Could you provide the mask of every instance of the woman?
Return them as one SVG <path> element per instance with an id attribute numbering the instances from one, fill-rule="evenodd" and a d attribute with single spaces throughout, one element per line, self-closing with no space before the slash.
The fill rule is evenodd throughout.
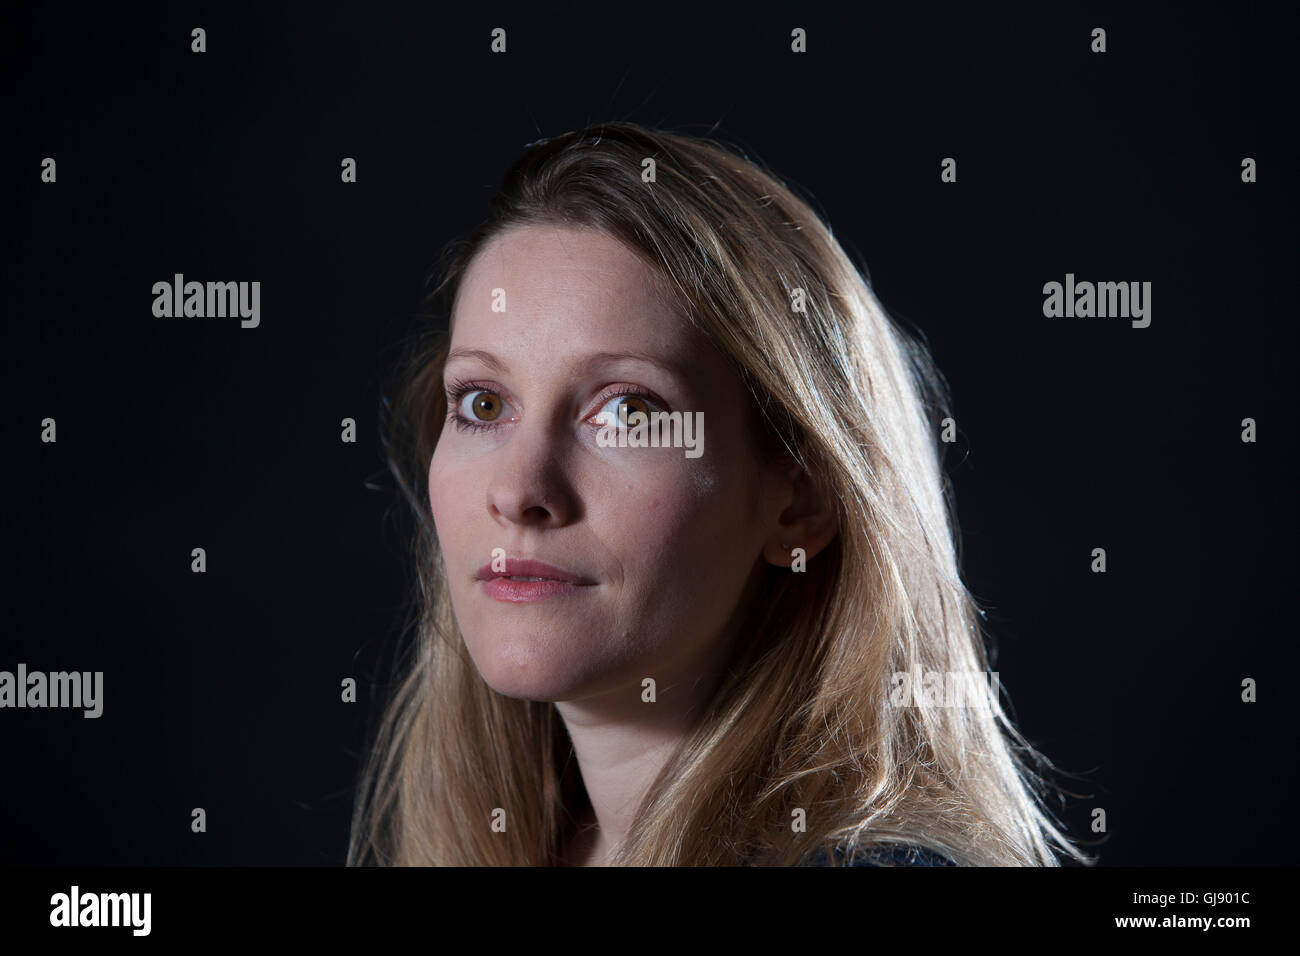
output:
<path id="1" fill-rule="evenodd" d="M 942 390 L 923 350 L 895 327 L 823 222 L 772 175 L 713 142 L 612 122 L 533 144 L 509 171 L 484 224 L 455 250 L 436 295 L 443 296 L 450 327 L 421 343 L 392 412 L 389 460 L 419 519 L 420 618 L 417 644 L 366 768 L 349 851 L 349 864 L 528 865 L 1056 864 L 1058 853 L 1084 860 L 1043 808 L 1031 762 L 1044 762 L 1007 722 L 997 693 L 925 693 L 988 670 L 975 606 L 959 576 L 938 451 Z"/>

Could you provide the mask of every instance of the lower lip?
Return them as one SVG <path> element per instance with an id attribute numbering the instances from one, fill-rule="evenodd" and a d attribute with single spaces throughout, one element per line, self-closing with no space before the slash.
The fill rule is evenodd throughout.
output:
<path id="1" fill-rule="evenodd" d="M 490 597 L 496 600 L 511 603 L 524 603 L 575 594 L 586 589 L 587 585 L 577 585 L 572 583 L 556 580 L 524 581 L 501 577 L 483 581 L 483 590 Z"/>

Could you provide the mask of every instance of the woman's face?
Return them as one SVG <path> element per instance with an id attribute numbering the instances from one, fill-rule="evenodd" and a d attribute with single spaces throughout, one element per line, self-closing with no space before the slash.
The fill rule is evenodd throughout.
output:
<path id="1" fill-rule="evenodd" d="M 515 227 L 491 241 L 472 261 L 457 295 L 445 376 L 450 413 L 429 466 L 429 494 L 455 615 L 477 670 L 500 694 L 534 700 L 567 701 L 626 691 L 639 701 L 644 677 L 655 678 L 657 690 L 709 676 L 718 665 L 750 579 L 756 578 L 782 497 L 758 463 L 750 397 L 722 357 L 656 296 L 652 269 L 611 235 L 598 230 L 532 225 Z M 692 437 L 697 447 L 601 447 L 598 413 L 617 414 L 623 402 L 627 412 L 701 412 L 705 431 Z M 513 563 L 541 561 L 578 581 L 514 581 L 499 576 L 546 578 L 552 571 Z"/>

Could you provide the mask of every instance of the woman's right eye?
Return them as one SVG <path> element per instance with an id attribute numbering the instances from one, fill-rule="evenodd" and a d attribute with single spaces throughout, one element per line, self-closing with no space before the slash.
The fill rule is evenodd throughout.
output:
<path id="1" fill-rule="evenodd" d="M 501 415 L 505 407 L 504 400 L 497 394 L 487 390 L 475 389 L 468 392 L 459 400 L 458 407 L 459 413 L 471 421 L 490 422 L 497 420 Z"/>
<path id="2" fill-rule="evenodd" d="M 500 395 L 493 390 L 468 383 L 452 383 L 447 387 L 448 399 L 448 417 L 459 430 L 489 430 L 499 427 L 500 421 L 507 417 L 508 405 Z"/>

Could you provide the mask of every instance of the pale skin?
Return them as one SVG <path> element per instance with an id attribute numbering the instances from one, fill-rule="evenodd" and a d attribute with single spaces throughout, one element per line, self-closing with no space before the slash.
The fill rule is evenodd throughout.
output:
<path id="1" fill-rule="evenodd" d="M 652 268 L 614 237 L 594 229 L 529 224 L 513 228 L 489 242 L 471 263 L 457 294 L 444 384 L 466 388 L 448 407 L 486 428 L 466 430 L 446 422 L 430 464 L 428 494 L 447 570 L 454 613 L 476 668 L 489 686 L 510 697 L 553 702 L 568 729 L 591 808 L 563 851 L 564 864 L 605 865 L 623 841 L 642 797 L 717 687 L 740 640 L 739 623 L 767 563 L 790 568 L 790 546 L 803 548 L 810 559 L 834 537 L 834 521 L 825 499 L 791 459 L 764 459 L 756 445 L 754 403 L 725 359 L 656 294 Z M 704 453 L 689 459 L 681 447 L 600 448 L 595 416 L 627 402 L 630 410 L 704 412 Z M 499 547 L 510 558 L 540 560 L 594 582 L 575 593 L 515 604 L 493 599 L 475 575 Z M 645 678 L 655 680 L 656 701 L 642 700 Z M 494 290 L 504 290 L 506 312 L 493 311 Z"/>

